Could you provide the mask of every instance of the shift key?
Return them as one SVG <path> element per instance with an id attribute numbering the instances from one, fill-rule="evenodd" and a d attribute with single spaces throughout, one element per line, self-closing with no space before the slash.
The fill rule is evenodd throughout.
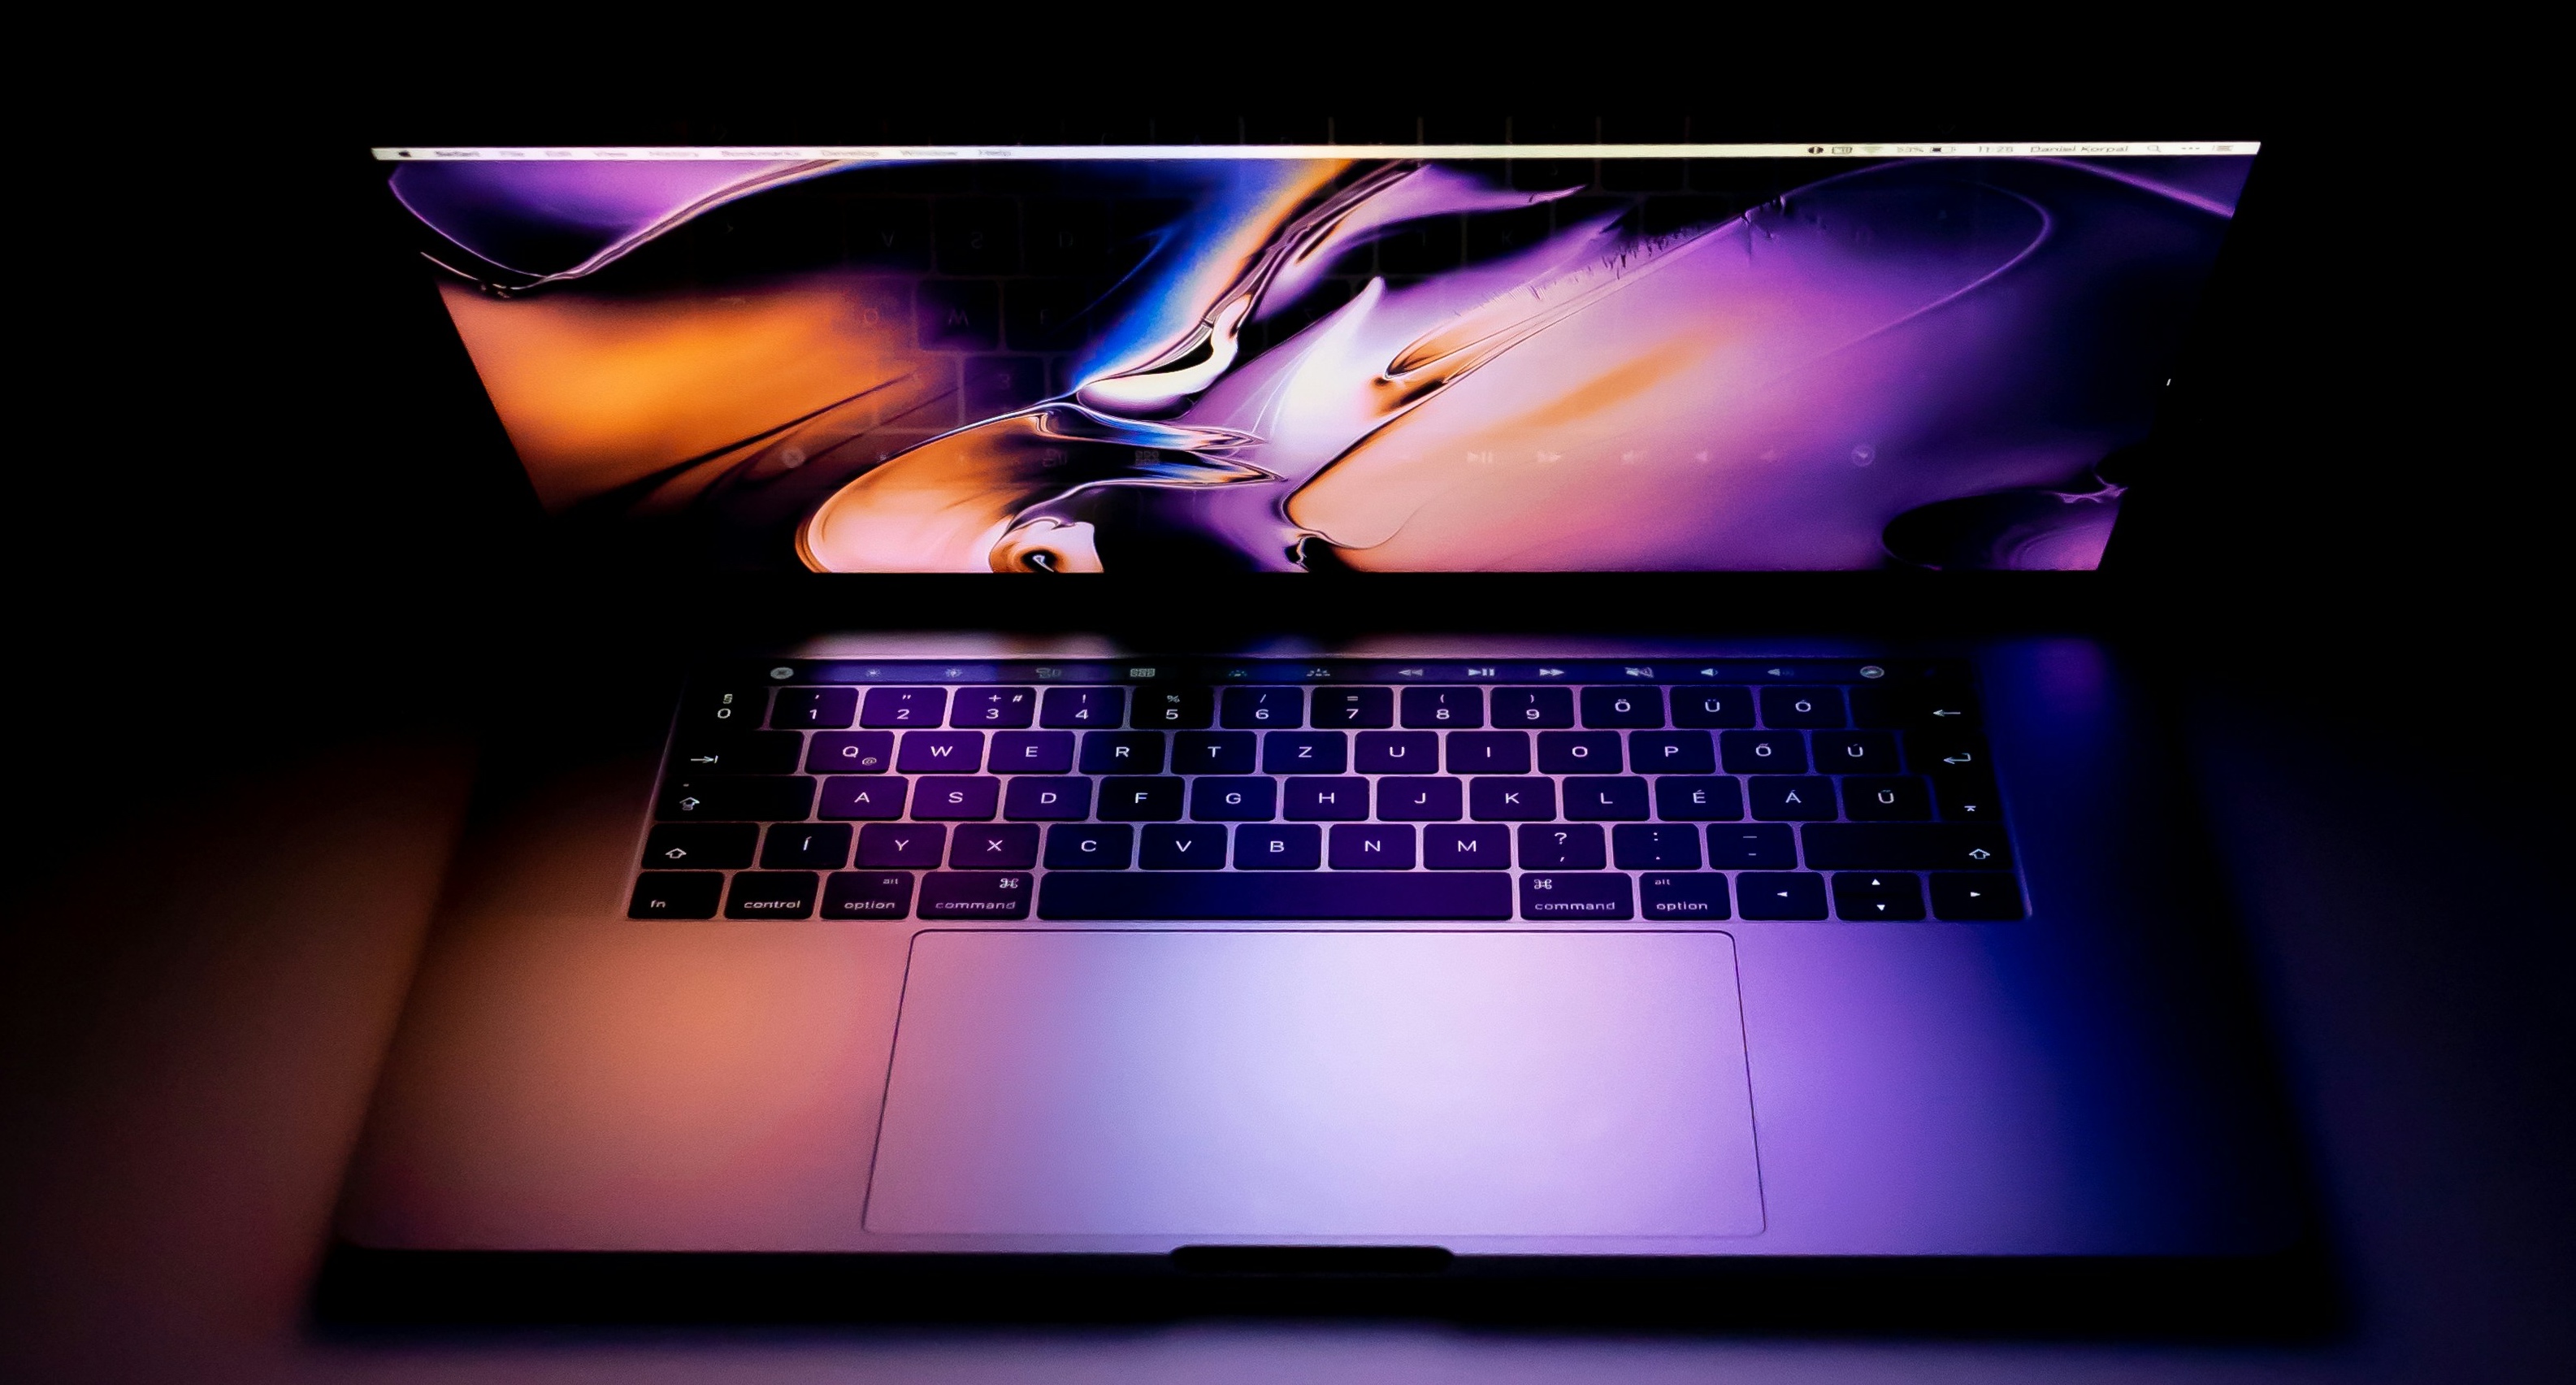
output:
<path id="1" fill-rule="evenodd" d="M 1998 825 L 1974 823 L 1815 823 L 1802 829 L 1807 867 L 1822 870 L 1952 870 L 1999 869 L 2011 866 L 2010 845 Z"/>
<path id="2" fill-rule="evenodd" d="M 666 782 L 658 808 L 658 816 L 665 820 L 742 821 L 798 821 L 808 816 L 814 799 L 816 780 L 803 776 L 695 776 Z"/>

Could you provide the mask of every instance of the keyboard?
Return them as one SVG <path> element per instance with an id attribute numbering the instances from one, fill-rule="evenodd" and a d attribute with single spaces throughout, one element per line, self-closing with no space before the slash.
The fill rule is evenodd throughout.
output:
<path id="1" fill-rule="evenodd" d="M 2010 922 L 2025 905 L 1967 666 L 1951 661 L 1405 662 L 1359 660 L 803 661 L 712 671 L 683 698 L 628 909 L 632 919 L 1531 922 L 1798 920 Z"/>

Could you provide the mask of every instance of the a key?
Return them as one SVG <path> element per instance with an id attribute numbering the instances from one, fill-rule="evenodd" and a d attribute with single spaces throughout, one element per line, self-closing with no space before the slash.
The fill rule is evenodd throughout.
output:
<path id="1" fill-rule="evenodd" d="M 1024 869 L 1035 865 L 1040 842 L 1039 829 L 1035 824 L 1005 824 L 959 826 L 953 835 L 949 853 L 949 866 L 962 870 L 1003 870 Z"/>
<path id="2" fill-rule="evenodd" d="M 1028 918 L 1034 892 L 1030 875 L 1018 873 L 975 871 L 932 871 L 921 878 L 918 914 L 922 919 L 973 919 L 1016 920 Z"/>
<path id="3" fill-rule="evenodd" d="M 1026 821 L 1078 821 L 1090 816 L 1092 781 L 1082 777 L 1049 777 L 1029 776 L 1007 780 L 1003 812 L 1004 818 Z"/>
<path id="4" fill-rule="evenodd" d="M 1225 728 L 1265 730 L 1298 728 L 1303 725 L 1303 690 L 1295 687 L 1239 687 L 1224 688 L 1221 721 Z"/>
<path id="5" fill-rule="evenodd" d="M 1623 870 L 1693 870 L 1701 865 L 1700 833 L 1698 828 L 1683 824 L 1661 825 L 1622 823 L 1612 829 L 1613 864 Z"/>
<path id="6" fill-rule="evenodd" d="M 1707 834 L 1709 865 L 1714 869 L 1787 870 L 1797 866 L 1797 846 L 1793 828 L 1782 822 L 1708 827 Z"/>
<path id="7" fill-rule="evenodd" d="M 1572 689 L 1559 687 L 1497 688 L 1491 694 L 1492 720 L 1496 727 L 1541 730 L 1571 727 L 1574 723 L 1574 703 Z"/>
<path id="8" fill-rule="evenodd" d="M 1235 777 L 1210 776 L 1191 780 L 1191 817 L 1201 821 L 1224 822 L 1266 821 L 1276 816 L 1278 781 L 1265 776 Z"/>
<path id="9" fill-rule="evenodd" d="M 885 773 L 890 769 L 894 751 L 894 734 L 886 731 L 836 731 L 816 733 L 810 737 L 806 757 L 806 771 L 816 774 L 868 774 Z"/>
<path id="10" fill-rule="evenodd" d="M 988 765 L 993 773 L 1055 775 L 1067 773 L 1073 766 L 1076 742 L 1073 733 L 1061 731 L 1013 731 L 996 733 L 992 736 Z"/>
<path id="11" fill-rule="evenodd" d="M 767 870 L 838 870 L 848 863 L 853 828 L 845 823 L 778 823 L 770 828 L 761 853 L 760 866 Z"/>
<path id="12" fill-rule="evenodd" d="M 1224 825 L 1210 824 L 1155 824 L 1144 827 L 1140 838 L 1137 865 L 1146 870 L 1212 870 L 1221 868 L 1226 862 L 1228 833 Z"/>
<path id="13" fill-rule="evenodd" d="M 1502 871 L 1380 873 L 1376 872 L 1251 873 L 1237 872 L 1069 872 L 1043 878 L 1037 916 L 1050 921 L 1353 920 L 1414 921 L 1501 921 L 1512 917 L 1512 876 Z"/>
<path id="14" fill-rule="evenodd" d="M 1582 720 L 1587 728 L 1636 729 L 1658 728 L 1664 724 L 1661 690 L 1654 687 L 1613 687 L 1585 687 L 1581 692 Z"/>
<path id="15" fill-rule="evenodd" d="M 1600 870 L 1608 865 L 1603 828 L 1591 823 L 1522 824 L 1517 830 L 1519 862 L 1524 869 L 1573 870 Z"/>
<path id="16" fill-rule="evenodd" d="M 1312 718 L 1314 726 L 1338 730 L 1360 730 L 1391 727 L 1394 722 L 1394 690 L 1381 687 L 1332 687 L 1315 689 L 1312 699 Z"/>
<path id="17" fill-rule="evenodd" d="M 828 819 L 888 820 L 901 817 L 910 781 L 898 778 L 867 778 L 851 776 L 833 776 L 823 780 L 817 816 Z"/>
<path id="18" fill-rule="evenodd" d="M 1037 690 L 1027 687 L 970 687 L 957 690 L 950 712 L 950 723 L 953 727 L 997 730 L 1028 727 L 1032 724 L 1037 704 Z"/>
<path id="19" fill-rule="evenodd" d="M 1171 767 L 1178 773 L 1239 775 L 1253 773 L 1256 767 L 1257 738 L 1255 733 L 1242 731 L 1198 731 L 1177 734 L 1173 738 Z"/>
<path id="20" fill-rule="evenodd" d="M 1928 820 L 1933 816 L 1930 792 L 1924 780 L 1906 776 L 1852 776 L 1841 780 L 1844 817 L 1856 821 Z"/>
<path id="21" fill-rule="evenodd" d="M 1696 728 L 1729 728 L 1750 727 L 1755 724 L 1754 698 L 1751 689 L 1742 687 L 1680 687 L 1671 691 L 1671 713 L 1673 726 Z"/>
<path id="22" fill-rule="evenodd" d="M 1369 781 L 1356 777 L 1291 777 L 1284 782 L 1284 817 L 1298 821 L 1357 821 L 1369 817 Z"/>
<path id="23" fill-rule="evenodd" d="M 1510 865 L 1509 829 L 1498 824 L 1424 827 L 1421 831 L 1422 864 L 1428 869 L 1445 870 L 1502 869 Z"/>
<path id="24" fill-rule="evenodd" d="M 869 919 L 900 919 L 909 915 L 915 877 L 908 872 L 854 871 L 833 874 L 825 882 L 820 916 L 826 918 Z"/>
<path id="25" fill-rule="evenodd" d="M 1556 817 L 1555 781 L 1545 778 L 1480 777 L 1469 782 L 1469 808 L 1471 816 L 1481 821 L 1548 821 Z"/>
<path id="26" fill-rule="evenodd" d="M 1204 688 L 1149 688 L 1137 689 L 1133 712 L 1133 724 L 1141 728 L 1176 730 L 1196 730 L 1209 726 L 1213 720 L 1214 700 L 1212 692 Z"/>
<path id="27" fill-rule="evenodd" d="M 1133 850 L 1134 828 L 1124 824 L 1059 824 L 1048 829 L 1045 845 L 1045 864 L 1050 871 L 1069 870 L 1123 870 L 1129 865 Z"/>
<path id="28" fill-rule="evenodd" d="M 1758 693 L 1763 726 L 1777 728 L 1837 728 L 1847 724 L 1841 689 L 1829 687 L 1765 687 Z"/>
<path id="29" fill-rule="evenodd" d="M 752 863 L 759 830 L 754 823 L 702 823 L 682 822 L 657 824 L 650 832 L 644 851 L 645 867 L 657 870 L 725 869 L 747 867 Z"/>
<path id="30" fill-rule="evenodd" d="M 984 733 L 971 731 L 914 731 L 903 733 L 896 766 L 900 772 L 910 774 L 972 774 L 981 767 Z"/>
<path id="31" fill-rule="evenodd" d="M 1415 864 L 1415 829 L 1409 826 L 1380 823 L 1335 825 L 1329 832 L 1329 861 L 1332 868 L 1338 870 L 1411 870 Z"/>
<path id="32" fill-rule="evenodd" d="M 800 820 L 807 816 L 814 801 L 816 780 L 803 776 L 710 777 L 691 776 L 666 782 L 658 808 L 658 817 L 667 820 L 719 821 L 767 821 Z"/>
<path id="33" fill-rule="evenodd" d="M 1427 774 L 1439 769 L 1439 733 L 1426 731 L 1367 731 L 1356 734 L 1354 745 L 1354 768 L 1362 774 Z"/>
<path id="34" fill-rule="evenodd" d="M 1564 784 L 1564 816 L 1581 821 L 1643 820 L 1650 816 L 1648 782 L 1638 777 L 1569 777 Z"/>
<path id="35" fill-rule="evenodd" d="M 1895 734 L 1885 731 L 1821 731 L 1812 736 L 1811 745 L 1815 767 L 1820 773 L 1886 775 L 1900 773 L 1903 766 Z"/>
<path id="36" fill-rule="evenodd" d="M 1570 919 L 1610 921 L 1626 920 L 1634 917 L 1629 876 L 1620 873 L 1576 874 L 1523 874 L 1520 878 L 1520 911 L 1523 919 L 1560 921 Z"/>
<path id="37" fill-rule="evenodd" d="M 1726 876 L 1703 872 L 1699 873 L 1649 873 L 1638 878 L 1640 917 L 1653 920 L 1725 920 L 1730 916 Z"/>
<path id="38" fill-rule="evenodd" d="M 750 731 L 702 734 L 675 747 L 674 767 L 680 773 L 766 775 L 795 773 L 803 750 L 802 737 L 790 731 Z"/>
<path id="39" fill-rule="evenodd" d="M 1380 780 L 1376 788 L 1377 817 L 1391 821 L 1451 821 L 1463 816 L 1463 780 L 1444 777 L 1389 776 Z"/>
<path id="40" fill-rule="evenodd" d="M 1493 732 L 1454 732 L 1446 737 L 1447 769 L 1450 774 L 1527 775 L 1531 767 L 1531 748 L 1528 733 L 1516 731 Z M 1407 693 L 1427 690 L 1407 689 Z"/>
<path id="41" fill-rule="evenodd" d="M 1184 780 L 1176 777 L 1112 777 L 1100 782 L 1098 816 L 1105 820 L 1123 822 L 1176 820 L 1182 816 Z"/>
<path id="42" fill-rule="evenodd" d="M 1768 821 L 1829 821 L 1838 815 L 1833 780 L 1820 776 L 1757 775 L 1745 781 L 1752 817 Z"/>
<path id="43" fill-rule="evenodd" d="M 1100 686 L 1078 687 L 1059 686 L 1044 689 L 1038 724 L 1046 728 L 1095 730 L 1118 727 L 1123 723 L 1124 689 Z"/>
<path id="44" fill-rule="evenodd" d="M 929 868 L 939 866 L 944 854 L 947 830 L 943 825 L 927 823 L 871 823 L 861 828 L 857 841 L 856 864 L 862 867 L 885 868 Z"/>
<path id="45" fill-rule="evenodd" d="M 1925 909 L 1919 878 L 1910 873 L 1845 872 L 1832 876 L 1832 889 L 1836 916 L 1851 922 L 1877 919 L 1904 921 L 1922 919 Z"/>
<path id="46" fill-rule="evenodd" d="M 1408 687 L 1401 690 L 1402 723 L 1406 728 L 1451 730 L 1481 727 L 1484 723 L 1482 688 L 1467 687 Z"/>
<path id="47" fill-rule="evenodd" d="M 1802 829 L 1808 866 L 1828 870 L 1998 870 L 2011 866 L 2010 848 L 2000 828 L 1992 824 L 1952 823 L 1814 823 Z"/>
<path id="48" fill-rule="evenodd" d="M 1726 773 L 1737 775 L 1760 774 L 1803 774 L 1807 768 L 1805 738 L 1795 731 L 1727 731 L 1720 734 L 1721 759 Z"/>
<path id="49" fill-rule="evenodd" d="M 716 872 L 678 872 L 648 871 L 640 874 L 630 899 L 629 917 L 635 919 L 706 919 L 715 917 L 723 888 L 724 876 Z"/>
<path id="50" fill-rule="evenodd" d="M 2017 878 L 2007 873 L 1943 873 L 1930 875 L 1930 892 L 1934 916 L 1946 921 L 2015 921 L 2024 917 L 2025 909 Z"/>
<path id="51" fill-rule="evenodd" d="M 1655 780 L 1656 816 L 1668 821 L 1730 821 L 1743 817 L 1743 804 L 1739 781 L 1729 776 L 1693 777 L 1674 776 Z"/>
<path id="52" fill-rule="evenodd" d="M 1748 920 L 1820 920 L 1827 917 L 1824 877 L 1808 872 L 1783 873 L 1745 872 L 1736 878 L 1737 905 L 1741 917 Z"/>
<path id="53" fill-rule="evenodd" d="M 860 717 L 860 724 L 870 728 L 930 729 L 942 725 L 946 706 L 947 690 L 936 687 L 879 687 L 868 689 Z"/>
<path id="54" fill-rule="evenodd" d="M 1339 775 L 1347 769 L 1347 736 L 1339 731 L 1277 732 L 1263 734 L 1262 771 L 1272 774 Z"/>
<path id="55" fill-rule="evenodd" d="M 1624 767 L 1619 733 L 1613 731 L 1548 731 L 1537 736 L 1537 760 L 1539 771 L 1545 774 L 1616 774 Z"/>
<path id="56" fill-rule="evenodd" d="M 1094 731 L 1082 735 L 1080 762 L 1081 772 L 1093 775 L 1153 775 L 1162 772 L 1165 739 L 1162 733 L 1151 731 Z"/>
<path id="57" fill-rule="evenodd" d="M 1321 867 L 1321 828 L 1308 824 L 1280 824 L 1276 825 L 1248 825 L 1236 828 L 1235 863 L 1238 870 L 1313 870 Z"/>
<path id="58" fill-rule="evenodd" d="M 725 917 L 737 919 L 768 918 L 799 919 L 810 917 L 817 901 L 819 877 L 811 871 L 777 872 L 746 871 L 735 874 L 726 902 Z"/>

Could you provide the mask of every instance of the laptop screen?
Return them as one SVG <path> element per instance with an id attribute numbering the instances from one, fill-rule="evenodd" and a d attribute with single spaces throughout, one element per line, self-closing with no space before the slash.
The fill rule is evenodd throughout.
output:
<path id="1" fill-rule="evenodd" d="M 714 567 L 839 572 L 1600 571 L 2093 568 L 2122 501 L 2122 453 L 2145 437 L 2248 172 L 2252 143 L 2069 145 L 1207 147 L 377 150 L 462 339 L 541 500 L 566 523 L 607 526 Z"/>

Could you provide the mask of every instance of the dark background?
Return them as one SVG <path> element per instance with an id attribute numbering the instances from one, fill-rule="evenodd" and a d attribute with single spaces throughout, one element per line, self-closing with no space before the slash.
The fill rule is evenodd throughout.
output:
<path id="1" fill-rule="evenodd" d="M 2572 1350 L 2566 834 L 2560 448 L 2530 420 L 2549 358 L 2526 343 L 2546 268 L 2477 90 L 2509 81 L 2400 42 L 2362 51 L 2338 35 L 2149 45 L 2082 34 L 2052 46 L 1651 29 L 1631 16 L 1540 39 L 1471 41 L 1454 15 L 1399 44 L 1357 27 L 1298 50 L 1141 17 L 1084 41 L 1006 27 L 971 48 L 937 31 L 708 41 L 683 64 L 443 13 L 413 32 L 322 48 L 307 34 L 180 44 L 42 118 L 17 219 L 17 429 L 7 529 L 6 878 L 0 880 L 0 1372 L 20 1379 L 810 1377 L 1156 1379 L 1890 1378 L 2541 1379 Z M 526 689 L 640 644 L 685 644 L 715 620 L 1087 623 L 1182 639 L 1238 628 L 1253 605 L 1312 627 L 1396 626 L 1454 609 L 1439 584 L 1204 589 L 1183 605 L 1111 584 L 1033 592 L 971 584 L 678 585 L 551 549 L 425 278 L 388 234 L 369 143 L 1302 140 L 1325 120 L 1395 138 L 1965 139 L 2254 137 L 2266 141 L 2202 334 L 2098 582 L 2021 587 L 1653 580 L 1525 584 L 1480 620 L 1727 630 L 1821 618 L 1906 631 L 2016 621 L 2114 628 L 2156 673 L 2205 802 L 2316 1178 L 2343 1310 L 2334 1325 L 2270 1341 L 1575 1331 L 1501 1335 L 1424 1323 L 1206 1322 L 1150 1329 L 530 1331 L 373 1339 L 314 1330 L 305 1307 L 335 1189 L 463 808 L 478 736 L 527 704 Z"/>

